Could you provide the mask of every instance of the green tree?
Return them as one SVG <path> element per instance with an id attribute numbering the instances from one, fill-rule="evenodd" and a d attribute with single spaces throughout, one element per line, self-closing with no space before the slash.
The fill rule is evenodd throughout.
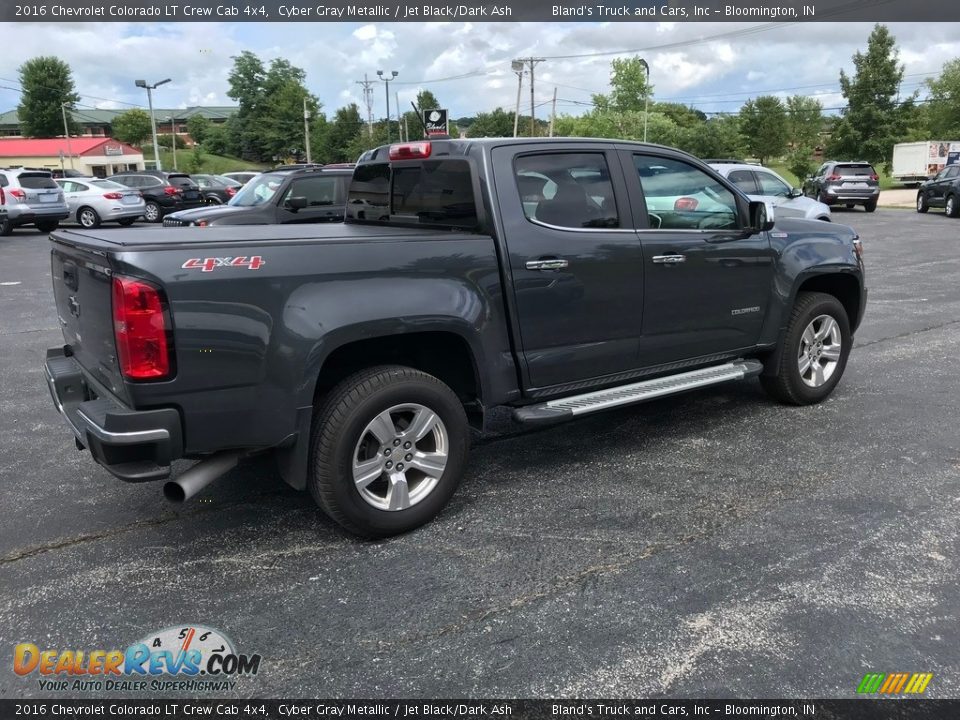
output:
<path id="1" fill-rule="evenodd" d="M 926 111 L 928 120 L 929 137 L 935 139 L 951 140 L 960 138 L 960 58 L 956 58 L 945 63 L 939 76 L 935 79 L 926 80 L 930 91 L 929 100 Z"/>
<path id="2" fill-rule="evenodd" d="M 195 173 L 200 172 L 206 162 L 206 158 L 203 154 L 201 145 L 197 142 L 188 154 L 184 170 L 185 169 L 188 173 Z"/>
<path id="3" fill-rule="evenodd" d="M 648 75 L 642 59 L 638 57 L 631 58 L 616 58 L 611 63 L 610 85 L 611 90 L 608 95 L 598 94 L 593 96 L 594 105 L 601 111 L 613 110 L 622 112 L 637 111 L 643 111 L 647 100 L 652 94 L 653 87 L 648 83 Z"/>
<path id="4" fill-rule="evenodd" d="M 818 145 L 823 123 L 822 106 L 818 99 L 795 95 L 786 99 L 786 107 L 788 126 L 788 141 L 795 147 L 806 146 L 811 148 Z"/>
<path id="5" fill-rule="evenodd" d="M 360 115 L 359 108 L 354 102 L 347 106 L 338 108 L 329 124 L 319 156 L 323 158 L 325 162 L 352 162 L 356 160 L 359 153 L 354 154 L 357 144 L 366 144 L 367 128 Z"/>
<path id="6" fill-rule="evenodd" d="M 723 115 L 697 124 L 678 128 L 676 146 L 700 158 L 712 158 L 739 157 L 746 153 L 738 117 Z"/>
<path id="7" fill-rule="evenodd" d="M 195 144 L 200 144 L 204 143 L 207 134 L 210 130 L 212 125 L 209 119 L 204 116 L 199 114 L 195 114 L 188 118 L 186 124 L 187 132 Z"/>
<path id="8" fill-rule="evenodd" d="M 472 138 L 485 137 L 513 137 L 514 113 L 506 111 L 501 106 L 488 113 L 479 112 L 467 129 L 467 135 Z"/>
<path id="9" fill-rule="evenodd" d="M 798 145 L 792 150 L 787 159 L 787 169 L 797 177 L 801 183 L 814 172 L 816 168 L 816 164 L 813 158 L 814 149 L 809 145 Z"/>
<path id="10" fill-rule="evenodd" d="M 274 58 L 267 67 L 259 57 L 247 50 L 237 56 L 233 57 L 234 65 L 228 76 L 228 96 L 237 101 L 239 108 L 230 126 L 237 134 L 238 153 L 246 159 L 258 161 L 303 154 L 305 150 L 303 119 L 304 99 L 311 115 L 317 117 L 321 104 L 305 87 L 305 71 L 282 58 Z"/>
<path id="11" fill-rule="evenodd" d="M 219 155 L 234 155 L 230 132 L 225 125 L 213 125 L 205 134 L 203 142 L 203 148 L 209 153 Z"/>
<path id="12" fill-rule="evenodd" d="M 111 123 L 112 135 L 116 140 L 138 146 L 150 139 L 152 134 L 150 117 L 146 112 L 140 109 L 132 109 L 119 114 Z"/>
<path id="13" fill-rule="evenodd" d="M 895 39 L 886 26 L 877 24 L 869 37 L 866 53 L 857 52 L 853 57 L 855 70 L 852 78 L 841 70 L 840 77 L 841 91 L 848 104 L 836 126 L 828 147 L 831 156 L 866 160 L 874 163 L 889 162 L 892 154 L 892 146 L 904 136 L 910 118 L 914 112 L 916 92 L 904 102 L 898 101 L 900 84 L 905 70 L 900 63 Z"/>
<path id="14" fill-rule="evenodd" d="M 76 92 L 70 68 L 66 63 L 54 56 L 40 56 L 27 61 L 19 67 L 19 80 L 23 89 L 20 103 L 17 108 L 22 134 L 29 137 L 50 138 L 64 135 L 64 123 L 62 105 L 66 105 L 68 111 L 73 109 L 80 98 Z M 71 113 L 67 111 L 67 125 L 71 134 L 78 133 L 78 128 L 72 117 Z"/>
<path id="15" fill-rule="evenodd" d="M 782 155 L 787 148 L 787 113 L 780 99 L 774 96 L 762 96 L 747 101 L 740 110 L 740 127 L 747 151 L 763 163 L 770 158 Z"/>

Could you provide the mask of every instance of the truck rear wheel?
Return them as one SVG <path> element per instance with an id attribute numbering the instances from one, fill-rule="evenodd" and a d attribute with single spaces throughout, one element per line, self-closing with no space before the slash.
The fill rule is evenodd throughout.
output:
<path id="1" fill-rule="evenodd" d="M 382 537 L 406 532 L 422 525 L 437 515 L 452 497 L 462 477 L 469 443 L 469 428 L 463 406 L 453 391 L 435 377 L 405 366 L 379 366 L 351 375 L 329 392 L 318 405 L 313 421 L 308 486 L 315 501 L 330 517 L 352 533 L 368 537 Z"/>
<path id="2" fill-rule="evenodd" d="M 842 376 L 852 344 L 849 321 L 844 307 L 834 296 L 816 292 L 800 292 L 797 297 L 787 328 L 777 367 L 760 377 L 762 386 L 774 398 L 786 404 L 803 405 L 818 403 L 830 395 Z"/>

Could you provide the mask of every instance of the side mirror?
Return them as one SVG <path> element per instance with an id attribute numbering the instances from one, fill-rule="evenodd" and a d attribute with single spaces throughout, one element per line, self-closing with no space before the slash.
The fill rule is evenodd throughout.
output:
<path id="1" fill-rule="evenodd" d="M 774 227 L 774 211 L 772 205 L 764 201 L 750 201 L 749 205 L 750 229 L 755 233 L 766 232 L 770 230 Z"/>
<path id="2" fill-rule="evenodd" d="M 307 198 L 302 196 L 295 196 L 289 198 L 285 203 L 284 207 L 294 212 L 306 208 L 308 204 Z"/>
<path id="3" fill-rule="evenodd" d="M 789 192 L 787 196 L 790 200 L 796 198 L 803 196 L 803 192 L 802 189 L 794 187 Z"/>

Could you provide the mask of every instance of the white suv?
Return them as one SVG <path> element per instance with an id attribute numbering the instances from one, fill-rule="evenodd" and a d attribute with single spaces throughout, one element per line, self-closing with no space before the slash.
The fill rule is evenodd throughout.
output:
<path id="1" fill-rule="evenodd" d="M 0 236 L 9 236 L 14 228 L 25 225 L 35 225 L 40 232 L 49 232 L 56 229 L 60 221 L 65 219 L 70 215 L 62 190 L 53 179 L 50 171 L 21 168 L 0 169 Z"/>

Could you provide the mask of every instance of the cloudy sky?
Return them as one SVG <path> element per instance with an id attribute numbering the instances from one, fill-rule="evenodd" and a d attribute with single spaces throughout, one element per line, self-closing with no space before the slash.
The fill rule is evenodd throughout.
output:
<path id="1" fill-rule="evenodd" d="M 650 63 L 656 99 L 684 102 L 707 112 L 736 111 L 745 99 L 760 94 L 817 96 L 827 110 L 842 105 L 837 78 L 841 68 L 851 71 L 853 52 L 864 48 L 872 26 L 865 23 L 758 24 L 754 23 L 486 23 L 403 23 L 389 24 L 325 23 L 142 23 L 0 24 L 7 61 L 0 73 L 0 112 L 18 104 L 16 61 L 43 54 L 55 54 L 70 64 L 84 106 L 121 108 L 146 105 L 143 91 L 134 87 L 134 78 L 174 80 L 155 92 L 156 106 L 234 104 L 227 96 L 230 57 L 248 49 L 266 59 L 282 56 L 306 70 L 308 87 L 322 102 L 326 113 L 352 101 L 362 106 L 362 89 L 355 82 L 380 70 L 400 72 L 395 85 L 391 84 L 391 107 L 395 89 L 405 110 L 420 88 L 430 88 L 455 118 L 502 106 L 512 108 L 516 98 L 516 77 L 510 70 L 510 58 L 533 55 L 551 58 L 536 67 L 536 98 L 542 118 L 556 86 L 559 112 L 578 114 L 587 108 L 591 93 L 606 91 L 612 50 L 641 55 Z M 905 65 L 904 94 L 923 88 L 923 80 L 935 76 L 946 60 L 960 55 L 960 23 L 904 23 L 891 25 Z M 384 87 L 379 83 L 374 94 L 374 115 L 384 115 Z M 529 86 L 524 82 L 523 111 L 529 112 Z M 592 57 L 558 58 L 593 53 Z"/>

